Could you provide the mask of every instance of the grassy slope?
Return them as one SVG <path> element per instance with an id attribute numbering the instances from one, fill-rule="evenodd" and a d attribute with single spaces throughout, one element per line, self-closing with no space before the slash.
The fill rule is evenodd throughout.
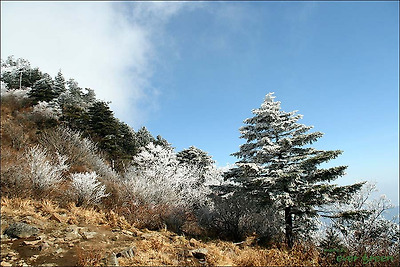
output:
<path id="1" fill-rule="evenodd" d="M 101 259 L 105 257 L 112 252 L 118 252 L 128 247 L 134 247 L 136 254 L 132 259 L 120 258 L 120 265 L 182 265 L 197 266 L 202 264 L 196 259 L 190 256 L 189 250 L 201 248 L 206 248 L 208 252 L 205 263 L 212 266 L 216 265 L 220 266 L 235 265 L 246 266 L 275 265 L 318 265 L 318 253 L 313 250 L 305 251 L 300 247 L 290 252 L 278 249 L 265 249 L 251 245 L 251 238 L 239 245 L 229 242 L 217 240 L 202 241 L 177 235 L 167 230 L 151 231 L 144 229 L 138 229 L 128 224 L 125 219 L 112 212 L 105 212 L 91 208 L 76 207 L 72 204 L 62 209 L 53 202 L 46 200 L 41 201 L 29 199 L 1 197 L 1 210 L 2 218 L 8 222 L 1 225 L 2 232 L 12 220 L 29 223 L 39 228 L 41 241 L 33 246 L 14 246 L 9 242 L 2 241 L 2 256 L 12 251 L 16 252 L 28 264 L 35 264 L 54 263 L 70 265 L 72 264 L 95 265 L 101 264 Z M 81 239 L 74 241 L 64 240 L 69 225 L 76 225 L 97 233 L 96 237 L 87 240 Z M 49 239 L 54 246 L 45 250 L 34 249 Z M 26 253 L 27 249 L 33 253 Z M 6 243 L 11 246 L 4 246 Z"/>

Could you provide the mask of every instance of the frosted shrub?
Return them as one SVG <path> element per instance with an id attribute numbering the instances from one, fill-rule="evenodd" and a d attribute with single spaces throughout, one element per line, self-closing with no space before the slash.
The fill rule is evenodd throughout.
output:
<path id="1" fill-rule="evenodd" d="M 331 229 L 335 230 L 343 243 L 347 248 L 354 252 L 360 252 L 374 255 L 378 255 L 382 253 L 388 254 L 393 253 L 398 253 L 400 242 L 400 228 L 399 224 L 383 217 L 384 213 L 393 206 L 388 198 L 383 195 L 376 199 L 371 199 L 372 193 L 377 191 L 375 184 L 367 183 L 363 186 L 361 191 L 354 195 L 352 199 L 346 203 L 336 205 L 331 208 L 331 213 L 335 213 L 331 217 Z"/>
<path id="2" fill-rule="evenodd" d="M 85 205 L 90 204 L 98 204 L 102 199 L 110 195 L 105 193 L 107 187 L 100 182 L 99 181 L 96 172 L 87 172 L 83 173 L 75 173 L 70 176 L 72 181 L 71 185 L 74 193 L 77 199 L 77 206 Z"/>
<path id="3" fill-rule="evenodd" d="M 8 88 L 7 84 L 2 81 L 0 82 L 1 84 L 1 96 L 4 96 L 4 94 L 8 93 Z"/>
<path id="4" fill-rule="evenodd" d="M 29 97 L 28 95 L 30 91 L 30 88 L 24 89 L 9 89 L 7 85 L 7 84 L 2 81 L 1 82 L 1 100 L 2 104 L 7 104 L 13 108 L 14 109 L 18 109 L 22 107 L 27 105 L 29 102 Z"/>
<path id="5" fill-rule="evenodd" d="M 51 103 L 44 101 L 40 101 L 38 104 L 33 107 L 33 109 L 32 113 L 37 114 L 39 114 L 45 117 L 46 118 L 52 119 L 56 119 L 60 116 L 61 112 L 60 107 L 55 103 Z"/>
<path id="6" fill-rule="evenodd" d="M 82 137 L 82 134 L 78 131 L 70 129 L 71 128 L 61 126 L 54 130 L 47 130 L 40 136 L 39 140 L 41 144 L 49 148 L 50 150 L 67 155 L 70 165 L 81 166 L 87 166 L 103 178 L 111 180 L 115 180 L 118 176 L 98 153 L 98 149 L 95 143 L 90 140 L 90 139 Z"/>
<path id="7" fill-rule="evenodd" d="M 30 177 L 34 188 L 41 191 L 53 188 L 57 184 L 63 180 L 63 173 L 69 169 L 69 167 L 66 163 L 67 157 L 56 153 L 55 157 L 52 161 L 48 158 L 52 158 L 46 149 L 37 145 L 26 150 L 26 158 L 27 158 L 30 170 Z"/>
<path id="8" fill-rule="evenodd" d="M 179 164 L 175 154 L 172 149 L 156 145 L 150 142 L 134 159 L 135 165 L 129 168 L 125 175 L 125 184 L 127 192 L 143 203 L 153 205 L 167 204 L 177 207 L 186 208 L 190 208 L 196 205 L 202 205 L 206 204 L 208 200 L 207 196 L 210 192 L 210 185 L 218 181 L 211 172 L 206 177 L 206 181 L 202 183 L 198 182 L 204 180 L 202 169 L 193 165 L 187 164 Z M 220 174 L 216 172 L 213 174 Z"/>

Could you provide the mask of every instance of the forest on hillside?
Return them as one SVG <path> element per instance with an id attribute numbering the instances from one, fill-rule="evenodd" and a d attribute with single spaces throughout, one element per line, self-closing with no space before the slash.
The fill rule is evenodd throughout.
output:
<path id="1" fill-rule="evenodd" d="M 115 212 L 140 229 L 145 228 L 152 230 L 167 229 L 176 233 L 206 239 L 220 239 L 240 243 L 250 236 L 256 236 L 255 246 L 274 247 L 290 250 L 299 244 L 317 249 L 321 254 L 321 265 L 348 263 L 355 261 L 352 255 L 364 255 L 377 264 L 384 258 L 395 267 L 399 260 L 400 233 L 399 224 L 384 217 L 384 212 L 394 206 L 384 197 L 374 199 L 370 197 L 376 187 L 367 181 L 339 187 L 334 181 L 345 174 L 346 166 L 324 168 L 320 165 L 340 156 L 341 150 L 317 150 L 311 145 L 324 135 L 320 132 L 313 132 L 311 127 L 300 123 L 302 116 L 294 112 L 284 112 L 272 92 L 267 94 L 260 107 L 252 109 L 253 117 L 244 120 L 244 124 L 239 130 L 243 143 L 234 155 L 238 161 L 231 168 L 218 168 L 209 153 L 193 146 L 178 152 L 162 135 L 155 136 L 144 127 L 136 130 L 117 118 L 107 103 L 96 98 L 95 89 L 81 88 L 75 79 L 66 80 L 61 71 L 54 77 L 30 65 L 29 60 L 11 57 L 1 61 L 1 196 L 9 198 L 26 197 L 38 200 L 49 199 L 64 207 L 71 203 L 78 207 L 92 207 L 96 209 Z"/>

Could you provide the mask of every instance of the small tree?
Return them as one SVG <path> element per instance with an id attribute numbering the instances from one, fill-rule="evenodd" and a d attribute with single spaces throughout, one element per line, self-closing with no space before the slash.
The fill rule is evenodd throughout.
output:
<path id="1" fill-rule="evenodd" d="M 274 101 L 273 93 L 268 93 L 259 109 L 253 110 L 254 117 L 244 120 L 246 125 L 240 128 L 241 138 L 246 139 L 246 143 L 240 146 L 240 151 L 232 154 L 240 159 L 227 176 L 243 186 L 237 189 L 246 191 L 248 195 L 263 199 L 264 203 L 274 204 L 277 210 L 283 213 L 283 222 L 287 244 L 291 249 L 294 241 L 295 233 L 300 234 L 302 230 L 312 230 L 312 218 L 318 215 L 316 207 L 326 204 L 348 199 L 352 194 L 360 189 L 362 183 L 346 186 L 332 185 L 328 183 L 345 174 L 346 166 L 342 166 L 319 170 L 318 165 L 335 158 L 343 152 L 338 150 L 332 151 L 317 150 L 308 146 L 324 135 L 320 132 L 307 133 L 314 127 L 304 125 L 296 122 L 303 117 L 294 111 L 289 113 L 281 110 L 280 101 Z"/>
<path id="2" fill-rule="evenodd" d="M 148 130 L 145 126 L 143 126 L 137 131 L 136 136 L 136 141 L 139 147 L 145 147 L 150 143 L 155 143 L 156 141 L 156 140 Z"/>
<path id="3" fill-rule="evenodd" d="M 202 205 L 207 202 L 211 184 L 218 183 L 218 172 L 211 173 L 207 176 L 207 180 L 202 183 L 197 182 L 202 179 L 202 170 L 198 167 L 187 164 L 179 164 L 176 155 L 172 149 L 149 143 L 139 154 L 134 157 L 134 164 L 125 174 L 125 185 L 137 200 L 149 205 L 153 205 L 168 204 L 172 206 L 190 209 L 196 206 Z"/>
<path id="4" fill-rule="evenodd" d="M 25 154 L 30 168 L 30 176 L 33 186 L 33 188 L 41 192 L 52 188 L 56 185 L 63 180 L 63 176 L 64 172 L 68 170 L 69 166 L 65 163 L 68 158 L 57 153 L 56 154 L 55 160 L 51 161 L 50 159 L 51 157 L 45 148 L 38 146 L 38 145 L 28 149 Z"/>
<path id="5" fill-rule="evenodd" d="M 399 252 L 400 244 L 400 225 L 393 220 L 386 219 L 383 215 L 389 209 L 394 207 L 384 194 L 377 199 L 371 199 L 371 194 L 377 190 L 375 184 L 370 183 L 366 183 L 359 192 L 356 193 L 347 203 L 337 204 L 330 207 L 325 207 L 328 211 L 326 217 L 330 218 L 331 222 L 331 227 L 340 238 L 343 243 L 351 252 L 363 255 L 363 254 L 372 255 L 389 254 L 394 255 Z"/>
<path id="6" fill-rule="evenodd" d="M 77 200 L 76 206 L 79 206 L 91 204 L 98 204 L 102 199 L 110 195 L 105 193 L 106 189 L 106 186 L 101 184 L 98 180 L 96 172 L 87 172 L 83 173 L 75 173 L 71 174 L 72 186 L 73 191 L 76 196 Z"/>
<path id="7" fill-rule="evenodd" d="M 65 79 L 60 70 L 57 74 L 54 80 L 54 90 L 57 97 L 61 95 L 61 94 L 66 92 L 66 88 L 65 83 L 66 85 Z"/>
<path id="8" fill-rule="evenodd" d="M 215 161 L 211 158 L 213 157 L 209 156 L 207 152 L 203 151 L 200 149 L 193 146 L 192 146 L 187 149 L 185 149 L 177 153 L 177 159 L 180 163 L 181 164 L 185 164 L 201 170 L 201 178 L 198 182 L 203 184 L 206 179 L 207 174 L 211 171 L 212 172 L 215 167 Z"/>

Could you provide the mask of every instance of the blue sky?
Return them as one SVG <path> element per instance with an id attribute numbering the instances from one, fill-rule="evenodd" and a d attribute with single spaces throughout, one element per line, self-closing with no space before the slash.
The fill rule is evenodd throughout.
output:
<path id="1" fill-rule="evenodd" d="M 252 116 L 251 109 L 258 108 L 267 92 L 274 92 L 285 111 L 298 110 L 304 117 L 302 122 L 325 134 L 314 146 L 323 149 L 341 149 L 345 153 L 329 165 L 349 165 L 348 175 L 338 180 L 342 185 L 362 180 L 376 181 L 381 193 L 385 193 L 393 201 L 398 202 L 398 148 L 399 34 L 399 2 L 357 2 L 209 2 L 187 3 L 178 2 L 128 3 L 6 3 L 2 2 L 2 58 L 10 54 L 29 59 L 31 63 L 50 73 L 55 73 L 59 68 L 85 86 L 94 88 L 99 97 L 112 101 L 111 105 L 117 116 L 136 128 L 144 125 L 155 135 L 161 134 L 179 150 L 193 145 L 210 153 L 220 166 L 235 162 L 236 158 L 230 157 L 244 141 L 240 139 L 238 130 L 244 119 Z M 12 33 L 18 30 L 30 34 L 31 45 L 42 44 L 41 49 L 28 48 L 28 43 L 21 44 L 19 34 Z M 37 16 L 16 19 L 12 14 L 23 14 L 35 12 Z M 42 26 L 28 30 L 26 24 Z M 51 35 L 58 31 L 65 34 Z"/>

